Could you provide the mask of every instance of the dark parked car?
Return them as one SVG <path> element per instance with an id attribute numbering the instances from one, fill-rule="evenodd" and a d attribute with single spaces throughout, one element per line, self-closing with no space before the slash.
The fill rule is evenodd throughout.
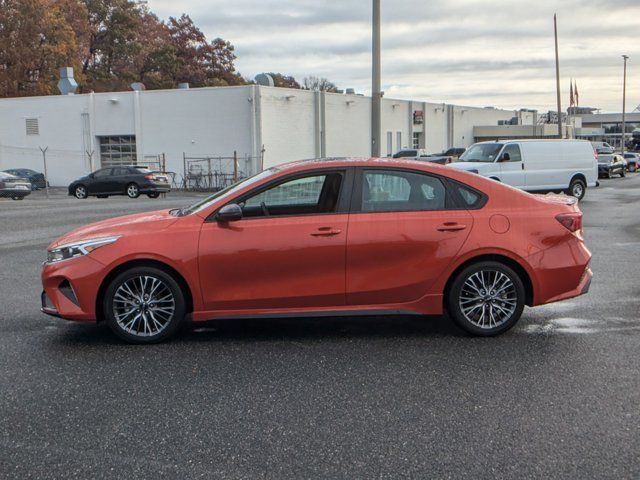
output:
<path id="1" fill-rule="evenodd" d="M 610 178 L 614 175 L 619 175 L 623 178 L 626 174 L 627 163 L 621 155 L 615 154 L 598 154 L 598 176 L 603 177 Z"/>
<path id="2" fill-rule="evenodd" d="M 415 158 L 419 157 L 424 156 L 426 155 L 426 151 L 422 149 L 404 149 L 395 153 L 392 157 L 393 158 Z"/>
<path id="3" fill-rule="evenodd" d="M 83 199 L 89 196 L 96 196 L 100 198 L 106 198 L 111 195 L 126 195 L 132 198 L 137 198 L 141 194 L 145 194 L 151 198 L 156 198 L 162 193 L 170 192 L 168 177 L 164 174 L 152 171 L 146 167 L 140 166 L 117 166 L 104 168 L 79 179 L 71 183 L 68 188 L 69 195 L 74 196 L 79 199 Z"/>
<path id="4" fill-rule="evenodd" d="M 441 153 L 435 154 L 430 154 L 420 158 L 422 160 L 428 161 L 432 163 L 445 164 L 451 163 L 457 160 L 466 150 L 465 148 L 451 148 Z"/>
<path id="5" fill-rule="evenodd" d="M 18 168 L 14 169 L 10 169 L 3 171 L 20 178 L 28 180 L 32 185 L 32 189 L 42 189 L 46 188 L 46 182 L 44 174 L 35 171 L 30 169 L 22 168 Z"/>
<path id="6" fill-rule="evenodd" d="M 637 153 L 628 152 L 624 154 L 624 159 L 626 160 L 627 164 L 627 170 L 630 172 L 635 172 L 637 171 L 639 166 L 640 166 L 640 155 Z"/>
<path id="7" fill-rule="evenodd" d="M 29 181 L 4 172 L 0 172 L 0 198 L 10 198 L 14 200 L 21 200 L 31 193 L 31 184 Z"/>

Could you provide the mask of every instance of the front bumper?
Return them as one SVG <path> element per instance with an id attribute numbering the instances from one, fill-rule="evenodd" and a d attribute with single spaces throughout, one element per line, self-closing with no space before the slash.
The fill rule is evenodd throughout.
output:
<path id="1" fill-rule="evenodd" d="M 96 301 L 99 289 L 104 277 L 104 265 L 88 256 L 83 256 L 51 264 L 44 263 L 41 276 L 43 287 L 43 291 L 41 295 L 41 311 L 46 314 L 70 320 L 90 322 L 96 320 Z"/>

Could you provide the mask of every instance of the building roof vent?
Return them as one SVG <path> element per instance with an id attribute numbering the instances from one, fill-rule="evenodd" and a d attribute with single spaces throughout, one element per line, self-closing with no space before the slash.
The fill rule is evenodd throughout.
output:
<path id="1" fill-rule="evenodd" d="M 78 85 L 74 78 L 73 67 L 64 67 L 59 69 L 60 75 L 60 79 L 57 85 L 59 90 L 62 95 L 73 95 L 77 89 Z"/>
<path id="2" fill-rule="evenodd" d="M 141 82 L 135 82 L 130 84 L 130 86 L 133 91 L 142 91 L 146 90 L 146 86 Z"/>
<path id="3" fill-rule="evenodd" d="M 178 83 L 177 88 L 180 89 L 189 89 L 190 87 L 189 83 L 187 82 L 181 82 L 183 83 Z"/>
<path id="4" fill-rule="evenodd" d="M 274 87 L 275 83 L 273 77 L 268 74 L 262 73 L 257 75 L 256 74 L 255 80 L 256 84 L 263 86 Z"/>

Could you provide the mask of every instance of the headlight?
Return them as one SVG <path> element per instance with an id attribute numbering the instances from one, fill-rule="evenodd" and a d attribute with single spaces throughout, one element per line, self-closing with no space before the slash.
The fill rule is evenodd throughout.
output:
<path id="1" fill-rule="evenodd" d="M 112 237 L 98 238 L 61 245 L 47 252 L 47 263 L 53 263 L 72 258 L 86 255 L 92 251 L 103 246 L 113 243 L 119 239 L 119 236 L 114 236 Z"/>

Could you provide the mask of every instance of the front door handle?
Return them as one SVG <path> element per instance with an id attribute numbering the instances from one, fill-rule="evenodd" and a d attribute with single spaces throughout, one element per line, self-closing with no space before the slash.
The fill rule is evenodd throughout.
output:
<path id="1" fill-rule="evenodd" d="M 438 227 L 437 226 L 437 230 L 442 232 L 453 231 L 460 231 L 466 229 L 467 227 L 466 225 L 457 223 L 455 222 L 446 222 Z"/>
<path id="2" fill-rule="evenodd" d="M 311 236 L 319 237 L 321 236 L 326 237 L 333 236 L 337 235 L 341 233 L 341 229 L 335 229 L 331 227 L 321 227 L 315 232 L 311 232 Z"/>

